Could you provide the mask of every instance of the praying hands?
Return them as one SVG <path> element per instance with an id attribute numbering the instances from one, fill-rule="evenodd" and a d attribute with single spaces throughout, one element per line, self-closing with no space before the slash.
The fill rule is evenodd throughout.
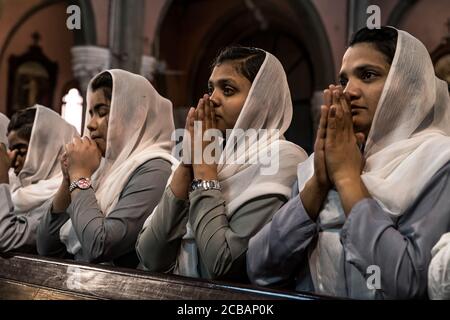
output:
<path id="1" fill-rule="evenodd" d="M 364 159 L 359 147 L 365 140 L 364 134 L 354 132 L 351 112 L 349 104 L 340 86 L 331 85 L 324 93 L 324 103 L 321 107 L 321 115 L 314 150 L 314 173 L 312 177 L 306 184 L 300 195 L 301 200 L 311 219 L 315 221 L 318 217 L 324 201 L 330 189 L 335 186 L 339 194 L 346 216 L 350 213 L 352 207 L 359 201 L 370 196 L 360 176 L 364 166 Z"/>
<path id="2" fill-rule="evenodd" d="M 82 138 L 74 138 L 72 143 L 67 144 L 64 159 L 65 165 L 71 181 L 74 181 L 80 178 L 90 178 L 100 165 L 101 157 L 101 152 L 96 143 L 88 137 L 84 137 Z"/>

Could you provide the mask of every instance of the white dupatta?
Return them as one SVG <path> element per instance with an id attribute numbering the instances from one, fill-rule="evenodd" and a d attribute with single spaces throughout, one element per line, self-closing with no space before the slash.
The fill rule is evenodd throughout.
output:
<path id="1" fill-rule="evenodd" d="M 28 150 L 23 168 L 16 178 L 12 179 L 10 185 L 12 196 L 12 200 L 16 212 L 21 213 L 26 213 L 40 206 L 46 201 L 54 196 L 60 186 L 62 179 L 62 175 L 59 159 L 63 152 L 65 144 L 71 142 L 74 137 L 78 136 L 76 129 L 68 123 L 58 114 L 49 108 L 35 104 L 36 114 L 32 129 Z"/>

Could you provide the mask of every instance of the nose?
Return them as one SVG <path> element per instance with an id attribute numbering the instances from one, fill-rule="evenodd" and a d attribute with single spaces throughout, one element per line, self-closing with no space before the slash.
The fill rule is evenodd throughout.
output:
<path id="1" fill-rule="evenodd" d="M 214 90 L 212 94 L 210 96 L 210 98 L 209 98 L 212 103 L 214 107 L 216 107 L 220 106 L 220 100 L 219 96 L 217 92 L 217 90 Z"/>
<path id="2" fill-rule="evenodd" d="M 343 91 L 343 93 L 349 97 L 351 101 L 359 99 L 361 96 L 361 91 L 359 86 L 356 80 L 349 79 Z"/>
<path id="3" fill-rule="evenodd" d="M 91 132 L 95 131 L 97 128 L 97 122 L 95 118 L 95 117 L 96 116 L 92 117 L 87 125 L 88 130 Z"/>

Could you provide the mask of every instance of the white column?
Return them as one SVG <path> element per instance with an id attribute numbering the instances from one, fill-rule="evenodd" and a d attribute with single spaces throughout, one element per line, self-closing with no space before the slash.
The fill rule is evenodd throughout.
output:
<path id="1" fill-rule="evenodd" d="M 82 128 L 84 128 L 84 123 L 86 108 L 86 95 L 89 82 L 93 77 L 102 71 L 109 69 L 111 58 L 109 49 L 95 46 L 75 46 L 71 48 L 72 58 L 72 67 L 73 73 L 80 86 L 81 94 L 84 100 L 83 116 L 82 119 L 83 121 Z"/>
<path id="2" fill-rule="evenodd" d="M 140 72 L 140 76 L 141 75 L 150 81 L 153 81 L 155 72 L 156 72 L 158 64 L 158 62 L 155 57 L 151 56 L 142 56 Z"/>
<path id="3" fill-rule="evenodd" d="M 109 69 L 110 65 L 110 53 L 109 49 L 95 46 L 75 46 L 71 48 L 72 58 L 72 67 L 74 75 L 78 81 L 81 87 L 82 95 L 85 96 L 88 84 L 91 79 L 97 74 L 104 70 Z"/>

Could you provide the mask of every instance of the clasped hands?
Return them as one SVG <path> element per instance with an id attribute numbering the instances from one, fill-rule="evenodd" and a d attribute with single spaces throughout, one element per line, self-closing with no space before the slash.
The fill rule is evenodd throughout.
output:
<path id="1" fill-rule="evenodd" d="M 81 138 L 75 137 L 72 142 L 65 145 L 65 150 L 60 159 L 61 168 L 63 173 L 64 181 L 68 186 L 71 181 L 75 181 L 81 178 L 90 178 L 100 165 L 102 155 L 100 150 L 95 142 L 86 136 Z"/>
<path id="2" fill-rule="evenodd" d="M 363 133 L 355 133 L 353 129 L 352 115 L 349 102 L 342 90 L 342 87 L 330 85 L 330 88 L 324 91 L 324 105 L 321 106 L 321 112 L 319 126 L 314 147 L 314 175 L 320 187 L 328 191 L 334 184 L 336 187 L 347 180 L 354 180 L 360 177 L 364 165 L 363 156 L 360 150 L 360 146 L 364 143 L 365 137 Z"/>
<path id="3" fill-rule="evenodd" d="M 345 213 L 348 215 L 355 203 L 364 198 L 370 196 L 361 179 L 361 174 L 365 163 L 360 146 L 364 144 L 366 138 L 363 133 L 354 133 L 352 115 L 348 97 L 343 92 L 342 87 L 331 85 L 324 93 L 324 103 L 321 107 L 321 115 L 314 148 L 314 173 L 312 177 L 307 183 L 300 196 L 305 207 L 311 218 L 315 220 L 329 191 L 334 185 L 340 196 Z"/>
<path id="4" fill-rule="evenodd" d="M 205 152 L 206 148 L 217 139 L 212 130 L 217 129 L 215 112 L 214 107 L 207 94 L 205 94 L 198 102 L 197 108 L 191 108 L 188 113 L 186 121 L 186 133 L 189 134 L 189 142 L 190 164 L 183 163 L 184 166 L 191 166 L 193 175 L 195 179 L 208 180 L 217 180 L 217 161 L 214 152 L 210 155 Z M 204 158 L 211 155 L 211 157 L 208 161 Z M 207 137 L 211 138 L 208 142 Z"/>
<path id="5" fill-rule="evenodd" d="M 218 180 L 217 165 L 217 161 L 204 161 L 203 156 L 205 150 L 211 142 L 216 142 L 213 136 L 210 142 L 204 140 L 205 134 L 207 130 L 212 130 L 217 129 L 215 112 L 214 107 L 211 102 L 208 95 L 204 95 L 198 102 L 197 108 L 190 108 L 186 119 L 185 132 L 185 136 L 183 142 L 183 153 L 188 153 L 183 155 L 183 159 L 180 166 L 175 170 L 170 186 L 173 193 L 178 199 L 187 199 L 191 183 L 193 179 L 210 180 Z"/>

